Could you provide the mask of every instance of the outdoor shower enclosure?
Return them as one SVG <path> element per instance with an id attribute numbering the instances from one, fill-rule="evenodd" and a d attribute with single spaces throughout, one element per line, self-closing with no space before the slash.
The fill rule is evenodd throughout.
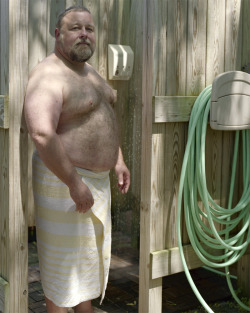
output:
<path id="1" fill-rule="evenodd" d="M 139 313 L 161 313 L 162 293 L 162 277 L 183 270 L 179 258 L 176 235 L 176 208 L 179 178 L 187 135 L 187 126 L 191 109 L 196 97 L 220 73 L 231 70 L 240 70 L 250 62 L 250 0 L 86 0 L 81 1 L 65 0 L 0 0 L 0 56 L 1 60 L 0 77 L 0 228 L 1 237 L 0 256 L 0 311 L 8 312 L 26 313 L 28 304 L 27 265 L 28 243 L 28 226 L 34 226 L 33 203 L 31 189 L 31 174 L 30 163 L 32 146 L 28 138 L 22 115 L 22 108 L 29 71 L 54 49 L 54 26 L 56 17 L 64 8 L 74 4 L 83 4 L 91 10 L 96 25 L 97 49 L 90 63 L 107 79 L 107 44 L 123 44 L 131 47 L 135 54 L 133 75 L 129 81 L 108 81 L 117 92 L 118 98 L 115 106 L 121 131 L 121 142 L 125 160 L 131 172 L 132 181 L 129 194 L 124 198 L 115 191 L 115 181 L 112 175 L 113 207 L 115 221 L 115 208 L 119 207 L 119 212 L 128 211 L 131 217 L 131 227 L 132 245 L 139 246 L 138 240 L 140 231 L 140 290 Z M 213 197 L 222 205 L 226 207 L 234 133 L 208 130 L 207 140 L 209 147 L 206 152 L 207 184 Z M 238 265 L 238 275 L 239 283 L 249 294 L 250 288 L 249 255 L 245 255 Z M 190 269 L 203 265 L 194 255 L 183 224 L 183 239 Z M 240 182 L 235 190 L 234 202 L 238 200 L 241 191 Z M 239 169 L 237 178 L 239 183 L 241 174 Z"/>

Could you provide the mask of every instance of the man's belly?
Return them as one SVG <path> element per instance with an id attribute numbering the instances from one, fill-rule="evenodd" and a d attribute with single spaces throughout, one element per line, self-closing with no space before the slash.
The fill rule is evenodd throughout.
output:
<path id="1" fill-rule="evenodd" d="M 119 145 L 118 134 L 106 130 L 106 131 L 103 130 L 99 132 L 92 133 L 88 131 L 88 135 L 87 133 L 81 130 L 73 130 L 72 130 L 59 135 L 66 152 L 70 159 L 73 164 L 78 167 L 95 171 L 102 171 L 109 170 L 114 167 L 117 161 L 118 155 Z"/>

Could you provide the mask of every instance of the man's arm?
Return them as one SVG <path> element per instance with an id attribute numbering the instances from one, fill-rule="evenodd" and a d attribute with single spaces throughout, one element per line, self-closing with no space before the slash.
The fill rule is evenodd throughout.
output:
<path id="1" fill-rule="evenodd" d="M 60 86 L 60 80 L 55 78 L 56 74 L 49 73 L 49 69 L 38 67 L 30 77 L 26 93 L 24 108 L 25 117 L 29 133 L 41 158 L 47 167 L 61 180 L 69 187 L 70 194 L 76 205 L 76 210 L 80 212 L 85 212 L 93 206 L 94 202 L 92 195 L 88 187 L 83 183 L 74 166 L 71 162 L 61 142 L 60 138 L 56 132 L 57 127 L 62 108 L 63 101 L 62 86 Z"/>
<path id="2" fill-rule="evenodd" d="M 118 187 L 122 194 L 127 193 L 128 190 L 130 185 L 130 173 L 126 165 L 125 164 L 122 153 L 121 148 L 119 148 L 118 160 L 115 166 L 115 170 L 118 180 Z"/>

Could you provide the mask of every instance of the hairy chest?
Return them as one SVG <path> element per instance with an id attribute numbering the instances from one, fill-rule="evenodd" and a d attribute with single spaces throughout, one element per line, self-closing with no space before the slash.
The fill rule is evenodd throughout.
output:
<path id="1" fill-rule="evenodd" d="M 115 97 L 114 90 L 100 77 L 96 75 L 88 75 L 85 77 L 81 77 L 73 76 L 68 78 L 65 82 L 63 92 L 63 101 L 62 114 L 66 117 L 74 116 L 76 115 L 80 116 L 87 115 L 93 111 L 98 110 L 101 104 L 112 105 L 115 101 Z"/>

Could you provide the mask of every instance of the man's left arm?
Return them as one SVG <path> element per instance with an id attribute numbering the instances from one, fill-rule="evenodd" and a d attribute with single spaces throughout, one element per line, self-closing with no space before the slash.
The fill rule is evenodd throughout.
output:
<path id="1" fill-rule="evenodd" d="M 118 179 L 118 185 L 120 192 L 124 194 L 127 193 L 128 190 L 130 185 L 130 173 L 124 161 L 121 149 L 120 147 L 119 150 L 118 159 L 114 169 L 115 169 L 116 174 Z"/>

